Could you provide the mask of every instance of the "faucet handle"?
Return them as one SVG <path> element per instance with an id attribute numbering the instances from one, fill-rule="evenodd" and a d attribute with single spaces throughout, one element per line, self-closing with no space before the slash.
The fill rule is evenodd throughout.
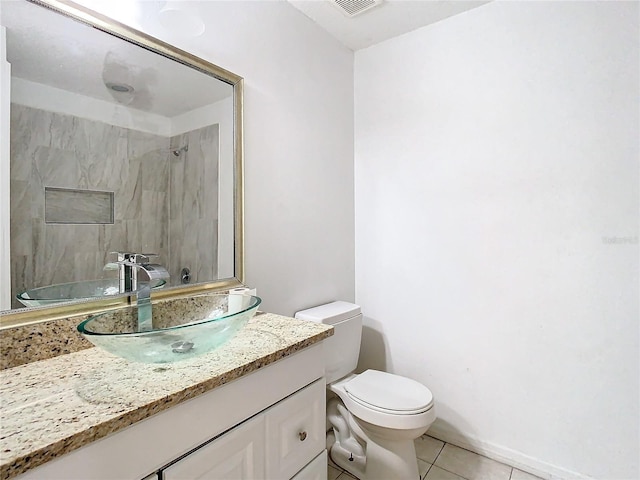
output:
<path id="1" fill-rule="evenodd" d="M 152 257 L 156 257 L 159 255 L 152 253 L 135 253 L 130 256 L 128 260 L 133 263 L 138 264 L 145 264 L 149 262 L 151 256 Z"/>
<path id="2" fill-rule="evenodd" d="M 113 251 L 108 253 L 110 254 L 108 255 L 115 255 L 116 257 L 117 262 L 120 262 L 128 260 L 132 256 L 136 254 L 132 252 L 118 251 Z"/>
<path id="3" fill-rule="evenodd" d="M 152 253 L 146 253 L 124 252 L 114 251 L 109 253 L 112 255 L 117 255 L 117 262 L 128 262 L 138 264 L 142 263 L 146 263 L 153 257 L 158 257 L 160 254 Z"/>

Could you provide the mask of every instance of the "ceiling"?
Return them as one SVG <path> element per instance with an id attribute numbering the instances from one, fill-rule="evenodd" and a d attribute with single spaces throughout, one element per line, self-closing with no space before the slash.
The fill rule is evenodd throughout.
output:
<path id="1" fill-rule="evenodd" d="M 130 108 L 171 118 L 214 103 L 233 94 L 232 86 L 193 69 L 102 32 L 35 4 L 15 1 L 7 2 L 2 3 L 0 22 L 7 30 L 7 58 L 11 65 L 12 76 L 38 84 L 45 85 L 95 99 L 125 105 Z M 109 88 L 109 84 L 122 84 L 132 87 L 132 93 L 118 93 Z"/>
<path id="2" fill-rule="evenodd" d="M 381 4 L 350 18 L 339 9 L 332 0 L 287 0 L 295 7 L 350 49 L 356 51 L 394 37 L 477 7 L 490 2 L 477 0 L 384 0 Z"/>

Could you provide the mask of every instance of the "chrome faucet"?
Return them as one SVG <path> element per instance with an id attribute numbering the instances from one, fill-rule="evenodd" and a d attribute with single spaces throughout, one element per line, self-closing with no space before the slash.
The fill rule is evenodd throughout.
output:
<path id="1" fill-rule="evenodd" d="M 143 254 L 128 252 L 111 252 L 117 255 L 117 262 L 108 264 L 106 268 L 116 264 L 119 271 L 119 285 L 121 293 L 135 293 L 138 313 L 138 331 L 147 331 L 152 329 L 152 325 L 151 284 L 154 280 L 169 280 L 169 273 L 163 265 L 148 263 L 150 257 L 158 256 L 155 254 Z M 140 277 L 142 273 L 143 278 Z"/>

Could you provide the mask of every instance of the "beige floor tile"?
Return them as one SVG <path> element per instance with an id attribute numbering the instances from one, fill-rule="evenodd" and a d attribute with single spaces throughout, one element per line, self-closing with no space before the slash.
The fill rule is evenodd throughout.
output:
<path id="1" fill-rule="evenodd" d="M 328 474 L 327 476 L 328 480 L 335 480 L 340 476 L 342 472 L 341 470 L 336 468 L 329 465 L 328 466 Z"/>
<path id="2" fill-rule="evenodd" d="M 425 480 L 465 480 L 464 478 L 442 469 L 434 465 L 431 468 L 425 478 Z"/>
<path id="3" fill-rule="evenodd" d="M 342 477 L 341 475 L 340 479 L 343 480 L 357 479 L 358 478 L 348 472 L 343 470 Z"/>
<path id="4" fill-rule="evenodd" d="M 513 470 L 511 476 L 511 480 L 542 480 L 541 478 L 520 470 L 513 468 Z"/>
<path id="5" fill-rule="evenodd" d="M 445 443 L 427 435 L 423 435 L 414 441 L 417 458 L 421 459 L 429 463 L 433 464 Z"/>
<path id="6" fill-rule="evenodd" d="M 541 478 L 469 451 L 441 441 L 427 435 L 425 435 L 415 441 L 416 453 L 420 477 L 424 480 L 542 480 Z M 328 465 L 328 480 L 353 480 L 355 477 L 337 466 L 329 458 Z"/>
<path id="7" fill-rule="evenodd" d="M 469 480 L 510 480 L 511 471 L 511 467 L 447 443 L 436 460 L 435 465 Z"/>
<path id="8" fill-rule="evenodd" d="M 431 466 L 431 464 L 424 461 L 420 459 L 418 459 L 418 466 L 420 478 L 424 478 L 425 475 L 428 471 Z"/>
<path id="9" fill-rule="evenodd" d="M 333 461 L 330 456 L 329 451 L 328 453 L 328 465 L 333 467 L 337 469 L 340 469 L 340 467 L 336 464 Z"/>

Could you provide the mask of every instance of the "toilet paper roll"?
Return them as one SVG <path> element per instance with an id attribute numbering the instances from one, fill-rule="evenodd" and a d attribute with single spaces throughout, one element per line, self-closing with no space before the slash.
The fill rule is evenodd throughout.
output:
<path id="1" fill-rule="evenodd" d="M 247 287 L 240 287 L 238 288 L 234 288 L 229 290 L 230 295 L 231 294 L 239 294 L 256 296 L 257 290 L 256 288 L 251 289 Z"/>
<path id="2" fill-rule="evenodd" d="M 251 289 L 246 287 L 241 287 L 239 288 L 234 288 L 229 290 L 228 311 L 230 313 L 236 313 L 241 311 L 245 309 L 249 306 L 249 296 L 256 296 L 257 291 L 255 288 Z"/>

